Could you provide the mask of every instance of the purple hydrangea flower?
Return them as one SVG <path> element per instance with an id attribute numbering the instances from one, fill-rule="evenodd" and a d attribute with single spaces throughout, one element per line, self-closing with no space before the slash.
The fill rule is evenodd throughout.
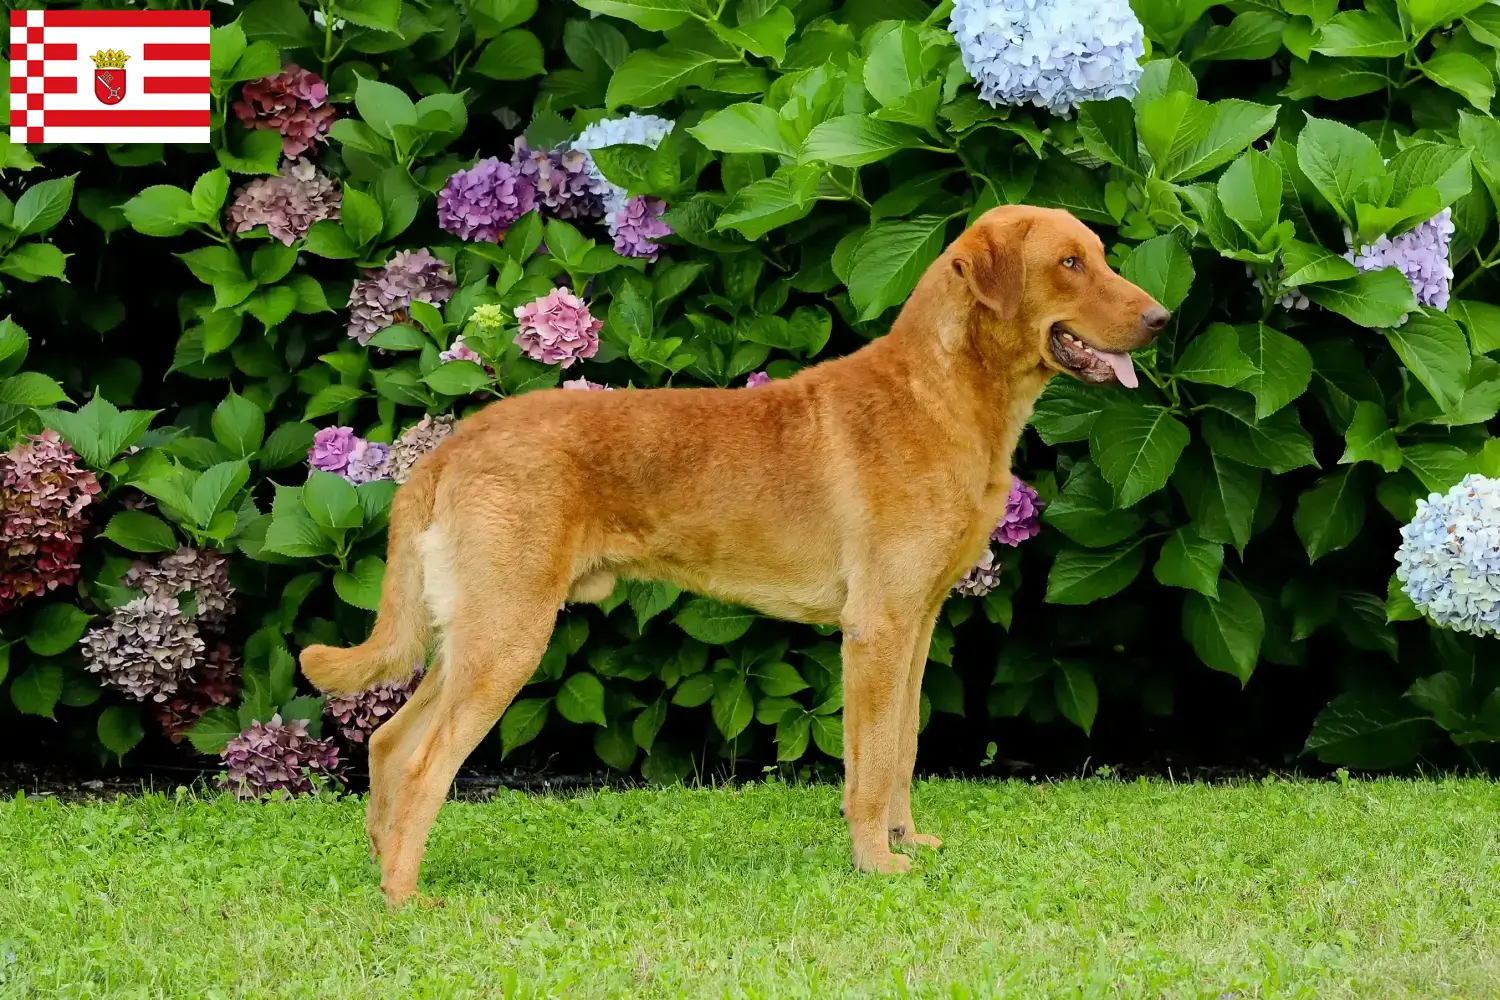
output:
<path id="1" fill-rule="evenodd" d="M 390 445 L 368 441 L 362 438 L 358 438 L 348 457 L 348 461 L 342 473 L 345 479 L 355 485 L 389 478 Z"/>
<path id="2" fill-rule="evenodd" d="M 279 790 L 291 795 L 308 794 L 314 791 L 311 774 L 335 776 L 339 765 L 339 755 L 332 737 L 316 739 L 309 735 L 307 720 L 299 719 L 284 723 L 278 713 L 268 722 L 255 721 L 251 726 L 229 741 L 222 754 L 227 766 L 226 785 L 239 799 L 262 799 Z"/>
<path id="3" fill-rule="evenodd" d="M 1454 275 L 1449 256 L 1451 238 L 1455 230 L 1451 209 L 1444 209 L 1440 214 L 1393 238 L 1381 235 L 1373 244 L 1360 246 L 1357 251 L 1352 249 L 1344 255 L 1362 272 L 1394 267 L 1407 277 L 1419 305 L 1445 310 L 1449 302 L 1451 281 Z M 1352 235 L 1346 230 L 1345 236 L 1352 246 Z"/>
<path id="4" fill-rule="evenodd" d="M 415 691 L 424 673 L 424 665 L 418 663 L 412 677 L 405 680 L 388 681 L 354 694 L 328 696 L 324 712 L 338 724 L 341 735 L 351 743 L 363 743 L 374 730 L 399 710 Z"/>
<path id="5" fill-rule="evenodd" d="M 315 433 L 313 444 L 309 452 L 308 460 L 312 467 L 321 471 L 335 473 L 343 473 L 356 446 L 360 440 L 350 427 L 325 427 Z"/>
<path id="6" fill-rule="evenodd" d="M 981 557 L 979 562 L 965 574 L 953 588 L 953 593 L 959 596 L 981 597 L 994 590 L 999 584 L 1002 565 L 996 558 L 993 548 L 987 547 Z"/>
<path id="7" fill-rule="evenodd" d="M 1003 518 L 992 534 L 992 540 L 1013 547 L 1040 533 L 1040 504 L 1037 492 L 1031 487 L 1018 479 L 1014 479 Z"/>
<path id="8" fill-rule="evenodd" d="M 745 388 L 755 388 L 769 384 L 772 380 L 770 376 L 764 371 L 752 373 L 746 378 Z"/>
<path id="9" fill-rule="evenodd" d="M 561 388 L 566 390 L 585 391 L 613 391 L 613 387 L 600 383 L 591 382 L 586 378 L 581 376 L 573 380 L 566 380 L 561 383 Z"/>
<path id="10" fill-rule="evenodd" d="M 511 163 L 526 178 L 534 184 L 537 202 L 552 215 L 561 219 L 598 218 L 604 214 L 605 201 L 612 187 L 594 168 L 589 154 L 583 150 L 560 146 L 551 150 L 533 150 L 524 137 L 515 139 Z"/>
<path id="11" fill-rule="evenodd" d="M 479 354 L 467 345 L 462 334 L 456 336 L 450 347 L 439 354 L 439 358 L 441 362 L 460 361 L 470 361 L 477 364 L 483 364 L 483 360 Z"/>
<path id="12" fill-rule="evenodd" d="M 452 297 L 457 285 L 446 263 L 424 248 L 416 251 L 399 251 L 383 268 L 367 271 L 365 277 L 356 281 L 351 290 L 347 334 L 363 345 L 378 331 L 397 322 L 405 322 L 409 317 L 408 309 L 413 300 L 440 306 Z"/>
<path id="13" fill-rule="evenodd" d="M 654 241 L 672 235 L 674 230 L 660 218 L 668 206 L 662 199 L 644 196 L 637 196 L 626 200 L 618 209 L 607 216 L 608 227 L 614 239 L 614 250 L 623 256 L 645 258 L 654 263 L 661 249 Z"/>
<path id="14" fill-rule="evenodd" d="M 571 145 L 574 150 L 588 151 L 620 144 L 643 145 L 655 149 L 675 126 L 675 122 L 653 115 L 643 115 L 633 112 L 623 117 L 601 120 L 585 128 Z M 604 210 L 607 215 L 616 212 L 628 197 L 626 190 L 608 181 L 588 153 L 586 167 L 595 181 L 608 187 L 604 199 Z"/>
<path id="15" fill-rule="evenodd" d="M 1500 635 L 1500 480 L 1471 474 L 1445 494 L 1433 493 L 1425 500 L 1419 500 L 1413 520 L 1401 529 L 1402 542 L 1397 552 L 1397 578 L 1415 606 L 1439 626 L 1482 636 Z"/>
<path id="16" fill-rule="evenodd" d="M 955 0 L 949 26 L 957 41 L 963 65 L 975 80 L 981 97 L 993 105 L 1033 104 L 1062 114 L 1087 101 L 1135 96 L 1143 68 L 1138 61 L 1144 53 L 1144 33 L 1127 0 Z"/>
<path id="17" fill-rule="evenodd" d="M 533 208 L 535 197 L 534 183 L 510 164 L 494 156 L 477 162 L 472 168 L 455 172 L 438 195 L 437 204 L 438 221 L 441 228 L 465 240 L 499 243 L 510 225 Z"/>
<path id="18" fill-rule="evenodd" d="M 515 314 L 519 322 L 519 330 L 515 341 L 529 357 L 547 364 L 557 364 L 566 369 L 578 360 L 593 357 L 599 346 L 599 332 L 603 324 L 592 316 L 584 302 L 560 286 L 546 295 L 516 309 Z"/>

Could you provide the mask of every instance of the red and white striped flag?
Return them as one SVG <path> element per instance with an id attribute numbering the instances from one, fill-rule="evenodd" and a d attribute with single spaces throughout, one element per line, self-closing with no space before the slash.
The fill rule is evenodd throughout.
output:
<path id="1" fill-rule="evenodd" d="M 210 22 L 208 11 L 124 10 L 15 10 L 10 13 L 11 141 L 23 143 L 155 142 L 210 143 Z"/>

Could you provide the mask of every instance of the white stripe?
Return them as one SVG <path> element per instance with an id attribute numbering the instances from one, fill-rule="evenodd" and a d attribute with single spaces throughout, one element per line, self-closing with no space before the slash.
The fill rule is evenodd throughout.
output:
<path id="1" fill-rule="evenodd" d="M 118 127 L 104 128 L 56 127 L 46 126 L 45 131 L 46 141 L 50 143 L 91 143 L 95 142 L 114 143 L 134 142 L 206 144 L 211 142 L 211 129 L 207 127 L 197 128 L 124 128 Z"/>

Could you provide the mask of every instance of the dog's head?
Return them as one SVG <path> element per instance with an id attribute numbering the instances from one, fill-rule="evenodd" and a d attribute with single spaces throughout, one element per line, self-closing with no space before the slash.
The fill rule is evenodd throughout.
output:
<path id="1" fill-rule="evenodd" d="M 1100 238 L 1067 211 L 1026 206 L 1003 206 L 987 212 L 948 249 L 949 266 L 963 278 L 978 307 L 993 311 L 1009 330 L 1018 330 L 1026 339 L 1021 349 L 1037 351 L 1039 364 L 1093 384 L 1119 383 L 1132 388 L 1139 383 L 1128 353 L 1147 344 L 1165 327 L 1170 313 L 1142 289 L 1115 273 L 1108 265 Z"/>

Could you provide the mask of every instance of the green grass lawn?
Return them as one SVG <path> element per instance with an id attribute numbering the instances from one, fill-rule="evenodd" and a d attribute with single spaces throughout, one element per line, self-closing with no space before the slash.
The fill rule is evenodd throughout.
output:
<path id="1" fill-rule="evenodd" d="M 920 783 L 915 795 L 920 823 L 949 841 L 908 877 L 863 877 L 850 871 L 837 787 L 761 785 L 732 789 L 606 791 L 575 796 L 503 795 L 490 803 L 448 803 L 437 822 L 422 881 L 428 902 L 388 914 L 366 852 L 360 799 L 246 805 L 227 798 L 153 797 L 82 806 L 21 799 L 0 804 L 0 996 L 9 997 L 862 997 L 1500 997 L 1500 784 L 1471 780 L 1175 785 L 1159 782 L 976 783 L 944 780 Z"/>

